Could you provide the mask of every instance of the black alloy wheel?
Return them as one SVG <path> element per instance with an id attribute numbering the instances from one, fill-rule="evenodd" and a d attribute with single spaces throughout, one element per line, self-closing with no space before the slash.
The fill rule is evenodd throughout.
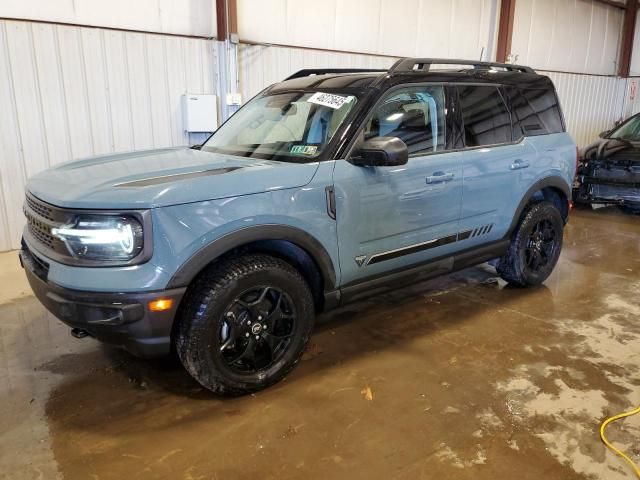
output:
<path id="1" fill-rule="evenodd" d="M 562 246 L 564 221 L 558 209 L 552 202 L 542 201 L 530 205 L 522 216 L 518 225 L 511 237 L 511 242 L 507 253 L 500 259 L 496 268 L 499 275 L 510 284 L 518 286 L 529 286 L 538 285 L 545 281 L 552 272 L 559 258 Z"/>
<path id="2" fill-rule="evenodd" d="M 224 314 L 220 327 L 220 352 L 229 369 L 239 373 L 252 373 L 266 369 L 279 360 L 292 340 L 296 318 L 295 308 L 288 294 L 273 286 L 259 286 L 246 291 L 233 301 Z"/>
<path id="3" fill-rule="evenodd" d="M 548 219 L 544 218 L 535 224 L 528 238 L 527 244 L 524 251 L 525 257 L 525 262 L 528 268 L 532 272 L 537 273 L 546 268 L 553 259 L 554 253 L 557 243 L 556 231 L 552 222 Z"/>
<path id="4" fill-rule="evenodd" d="M 186 370 L 204 387 L 218 394 L 235 395 L 250 393 L 267 387 L 284 378 L 300 359 L 308 342 L 314 325 L 315 307 L 310 288 L 300 272 L 284 260 L 263 254 L 246 254 L 223 260 L 205 269 L 190 286 L 181 304 L 174 339 L 176 351 Z"/>

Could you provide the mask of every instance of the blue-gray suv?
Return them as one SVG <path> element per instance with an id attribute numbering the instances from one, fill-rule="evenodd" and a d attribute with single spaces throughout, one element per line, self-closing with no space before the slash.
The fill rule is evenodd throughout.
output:
<path id="1" fill-rule="evenodd" d="M 252 392 L 277 382 L 298 362 L 309 339 L 316 313 L 396 287 L 491 260 L 502 278 L 517 286 L 539 285 L 551 274 L 560 254 L 576 163 L 576 146 L 567 131 L 551 79 L 522 66 L 457 60 L 404 58 L 387 70 L 304 70 L 264 90 L 230 118 L 203 145 L 111 155 L 66 163 L 34 176 L 28 182 L 24 210 L 27 219 L 20 257 L 34 293 L 48 310 L 71 327 L 75 337 L 91 336 L 143 356 L 163 355 L 175 350 L 188 372 L 206 388 L 225 395 Z"/>

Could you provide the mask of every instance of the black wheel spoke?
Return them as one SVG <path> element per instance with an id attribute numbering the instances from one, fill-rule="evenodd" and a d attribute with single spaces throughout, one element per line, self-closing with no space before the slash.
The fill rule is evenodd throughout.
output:
<path id="1" fill-rule="evenodd" d="M 271 357 L 273 360 L 276 356 L 278 348 L 281 344 L 282 340 L 272 335 L 265 333 L 262 338 L 265 344 L 271 352 Z"/>
<path id="2" fill-rule="evenodd" d="M 234 364 L 242 360 L 243 361 L 255 358 L 255 340 L 251 337 L 249 337 L 246 343 L 239 354 L 238 354 L 228 361 L 230 364 Z"/>
<path id="3" fill-rule="evenodd" d="M 527 239 L 525 251 L 525 262 L 528 268 L 534 272 L 538 272 L 547 267 L 552 260 L 554 250 L 557 243 L 556 232 L 552 222 L 547 219 L 543 219 L 534 225 Z"/>
<path id="4" fill-rule="evenodd" d="M 265 299 L 267 294 L 270 290 L 270 287 L 265 287 L 261 292 L 257 300 L 256 300 L 248 305 L 252 306 L 256 306 L 261 304 Z"/>
<path id="5" fill-rule="evenodd" d="M 267 333 L 268 336 L 278 340 L 278 341 L 282 341 L 290 338 L 293 337 L 293 333 L 281 334 Z"/>
<path id="6" fill-rule="evenodd" d="M 279 292 L 278 298 L 275 305 L 273 309 L 270 313 L 268 318 L 273 318 L 271 317 L 275 314 L 281 313 L 283 294 L 282 292 Z"/>
<path id="7" fill-rule="evenodd" d="M 541 266 L 542 262 L 542 260 L 541 255 L 539 250 L 536 250 L 534 253 L 534 268 L 537 269 Z"/>

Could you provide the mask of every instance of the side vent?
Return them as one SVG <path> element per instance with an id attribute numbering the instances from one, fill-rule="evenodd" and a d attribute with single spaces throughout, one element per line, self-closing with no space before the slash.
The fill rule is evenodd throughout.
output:
<path id="1" fill-rule="evenodd" d="M 472 238 L 488 234 L 492 230 L 493 224 L 488 225 L 481 226 L 474 229 L 473 230 L 471 236 Z"/>

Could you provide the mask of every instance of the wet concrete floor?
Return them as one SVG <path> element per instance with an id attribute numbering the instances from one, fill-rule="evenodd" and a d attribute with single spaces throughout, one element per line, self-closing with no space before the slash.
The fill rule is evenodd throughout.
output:
<path id="1" fill-rule="evenodd" d="M 0 306 L 0 478 L 17 479 L 247 479 L 334 478 L 365 479 L 420 478 L 457 479 L 632 479 L 631 471 L 602 445 L 596 432 L 602 419 L 640 404 L 640 219 L 609 209 L 575 212 L 567 229 L 560 265 L 542 288 L 514 289 L 497 280 L 492 267 L 480 266 L 349 307 L 322 318 L 303 361 L 285 381 L 257 395 L 227 400 L 212 396 L 191 380 L 174 359 L 143 361 L 89 339 L 76 340 L 29 295 L 13 253 L 0 255 L 0 281 L 13 289 Z M 639 461 L 640 419 L 634 418 L 610 426 L 609 437 Z"/>

